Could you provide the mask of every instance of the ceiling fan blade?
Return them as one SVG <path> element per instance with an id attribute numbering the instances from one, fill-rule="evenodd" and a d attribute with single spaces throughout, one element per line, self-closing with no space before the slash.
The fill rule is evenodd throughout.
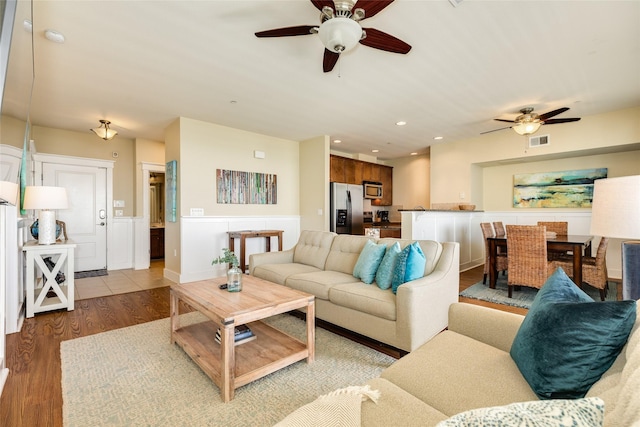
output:
<path id="1" fill-rule="evenodd" d="M 542 121 L 545 121 L 550 118 L 557 115 L 569 110 L 569 108 L 565 107 L 558 109 L 539 115 L 539 119 Z"/>
<path id="2" fill-rule="evenodd" d="M 366 33 L 366 37 L 359 42 L 366 46 L 395 53 L 407 54 L 411 50 L 411 46 L 403 41 L 395 37 L 376 29 L 370 28 L 363 28 Z"/>
<path id="3" fill-rule="evenodd" d="M 492 130 L 479 133 L 482 134 L 480 135 L 485 134 L 506 129 L 509 129 L 513 127 L 511 126 L 507 127 L 506 127 Z"/>
<path id="4" fill-rule="evenodd" d="M 365 15 L 363 19 L 366 19 L 374 16 L 385 8 L 394 1 L 392 0 L 358 0 L 354 7 L 355 8 L 360 8 L 365 11 Z"/>
<path id="5" fill-rule="evenodd" d="M 333 10 L 335 10 L 335 8 L 333 0 L 311 0 L 312 3 L 318 10 L 322 12 L 323 7 L 327 6 L 331 8 Z"/>
<path id="6" fill-rule="evenodd" d="M 324 73 L 329 72 L 333 69 L 339 58 L 339 54 L 331 51 L 325 48 L 324 52 L 323 65 L 323 69 Z"/>
<path id="7" fill-rule="evenodd" d="M 499 119 L 494 119 L 495 121 L 506 122 L 511 123 L 515 123 L 515 120 Z"/>
<path id="8" fill-rule="evenodd" d="M 579 118 L 564 118 L 560 119 L 555 119 L 545 120 L 543 124 L 546 125 L 552 124 L 565 123 L 578 121 L 581 119 Z"/>
<path id="9" fill-rule="evenodd" d="M 256 36 L 261 38 L 264 37 L 272 37 L 295 36 L 312 34 L 311 30 L 318 27 L 316 26 L 296 26 L 292 27 L 288 27 L 269 30 L 254 33 Z"/>

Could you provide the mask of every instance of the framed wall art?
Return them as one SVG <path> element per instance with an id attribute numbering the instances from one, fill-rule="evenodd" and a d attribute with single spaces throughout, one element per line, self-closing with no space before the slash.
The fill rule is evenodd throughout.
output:
<path id="1" fill-rule="evenodd" d="M 277 204 L 277 175 L 261 173 L 216 169 L 217 203 L 226 204 Z"/>
<path id="2" fill-rule="evenodd" d="M 165 178 L 166 182 L 166 220 L 170 222 L 176 222 L 177 216 L 177 160 L 173 160 L 166 163 L 166 174 Z"/>
<path id="3" fill-rule="evenodd" d="M 514 175 L 513 206 L 519 208 L 591 208 L 593 197 L 593 184 L 595 180 L 607 178 L 608 168 L 591 169 L 523 174 Z"/>

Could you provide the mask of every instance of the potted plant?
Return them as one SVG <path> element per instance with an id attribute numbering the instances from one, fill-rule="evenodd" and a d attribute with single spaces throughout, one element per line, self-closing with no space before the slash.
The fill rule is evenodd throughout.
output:
<path id="1" fill-rule="evenodd" d="M 234 252 L 231 251 L 227 248 L 223 248 L 223 255 L 213 260 L 211 264 L 228 264 L 231 266 L 227 272 L 227 290 L 230 292 L 237 292 L 241 291 L 242 287 L 242 270 L 238 266 L 239 262 Z"/>

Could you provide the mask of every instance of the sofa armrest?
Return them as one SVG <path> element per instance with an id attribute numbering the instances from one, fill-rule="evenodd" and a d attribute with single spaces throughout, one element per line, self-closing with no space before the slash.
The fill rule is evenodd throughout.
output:
<path id="1" fill-rule="evenodd" d="M 396 297 L 397 323 L 397 334 L 401 343 L 400 348 L 406 351 L 412 351 L 446 328 L 448 323 L 448 309 L 451 304 L 458 302 L 459 284 L 459 242 L 442 242 L 443 249 L 437 264 L 432 272 L 428 275 L 416 280 L 402 284 L 398 289 Z"/>
<path id="2" fill-rule="evenodd" d="M 450 306 L 449 311 L 449 330 L 462 334 L 495 347 L 504 351 L 509 352 L 514 339 L 525 316 L 467 303 L 457 303 Z"/>
<path id="3" fill-rule="evenodd" d="M 267 264 L 279 264 L 292 263 L 293 259 L 294 251 L 295 247 L 285 251 L 269 252 L 253 254 L 249 255 L 249 274 L 253 275 L 253 271 L 255 267 L 260 265 Z"/>

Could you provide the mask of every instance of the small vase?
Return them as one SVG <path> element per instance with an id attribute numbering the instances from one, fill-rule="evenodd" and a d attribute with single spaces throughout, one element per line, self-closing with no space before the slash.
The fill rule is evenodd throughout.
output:
<path id="1" fill-rule="evenodd" d="M 227 290 L 230 292 L 238 292 L 242 290 L 242 270 L 236 266 L 232 266 L 227 273 Z"/>

